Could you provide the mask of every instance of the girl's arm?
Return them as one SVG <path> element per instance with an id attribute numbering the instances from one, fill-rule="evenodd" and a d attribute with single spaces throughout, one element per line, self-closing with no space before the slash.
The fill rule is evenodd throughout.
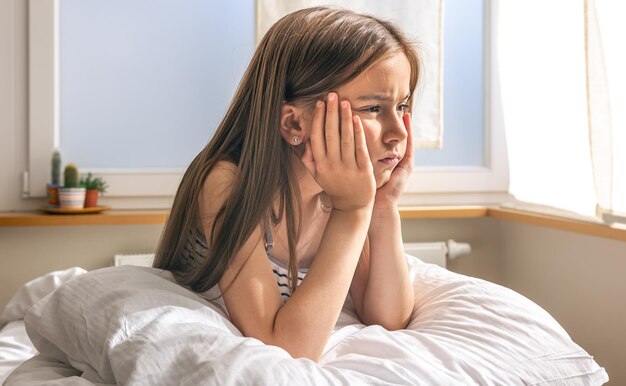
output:
<path id="1" fill-rule="evenodd" d="M 368 233 L 368 239 L 356 270 L 350 292 L 354 301 L 355 309 L 362 322 L 368 325 L 378 324 L 389 330 L 406 328 L 414 306 L 413 288 L 409 278 L 407 265 L 402 244 L 400 215 L 397 208 L 374 209 L 371 223 Z"/>
<path id="2" fill-rule="evenodd" d="M 223 295 L 231 320 L 245 336 L 257 338 L 264 343 L 281 347 L 295 358 L 304 357 L 317 361 L 320 357 L 336 322 L 346 297 L 366 234 L 370 216 L 369 210 L 356 210 L 349 212 L 332 211 L 320 247 L 307 275 L 297 290 L 285 304 L 281 304 L 280 293 L 262 242 L 262 231 L 260 226 L 249 240 L 251 246 L 255 240 L 261 240 L 252 247 L 252 253 L 248 254 L 245 247 L 237 255 L 220 282 L 220 288 L 225 291 Z"/>
<path id="3" fill-rule="evenodd" d="M 330 94 L 328 100 L 328 109 L 318 102 L 311 132 L 311 138 L 303 157 L 303 163 L 331 198 L 333 207 L 315 258 L 306 277 L 287 303 L 281 304 L 279 291 L 264 248 L 262 227 L 258 227 L 235 256 L 219 283 L 231 320 L 245 336 L 254 337 L 265 343 L 282 347 L 294 357 L 305 357 L 318 360 L 337 320 L 348 292 L 369 227 L 376 188 L 363 131 L 358 118 L 354 129 L 349 104 L 342 105 L 340 128 L 337 94 Z M 209 174 L 205 185 L 202 202 L 207 203 L 202 210 L 205 230 L 210 229 L 212 219 L 228 195 L 228 189 L 220 189 L 222 193 L 215 193 L 214 186 L 230 186 L 224 179 L 233 178 L 232 173 L 222 172 L 217 168 Z"/>
<path id="4" fill-rule="evenodd" d="M 350 290 L 358 316 L 366 325 L 378 324 L 390 330 L 405 328 L 409 321 L 414 305 L 414 296 L 404 252 L 401 231 L 401 222 L 397 202 L 413 166 L 413 155 L 412 134 L 410 124 L 410 116 L 406 114 L 403 119 L 408 132 L 406 153 L 401 162 L 394 171 L 388 183 L 378 190 L 370 227 L 368 233 L 368 241 L 365 245 Z"/>

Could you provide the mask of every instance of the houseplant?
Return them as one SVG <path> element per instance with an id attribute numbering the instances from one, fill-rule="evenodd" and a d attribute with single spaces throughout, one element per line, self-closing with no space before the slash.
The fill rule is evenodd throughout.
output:
<path id="1" fill-rule="evenodd" d="M 81 178 L 80 182 L 80 186 L 86 188 L 86 193 L 84 207 L 86 208 L 97 207 L 98 197 L 100 193 L 104 193 L 108 187 L 105 181 L 100 177 L 94 177 L 90 171 L 85 178 Z"/>
<path id="2" fill-rule="evenodd" d="M 61 158 L 59 150 L 54 150 L 52 157 L 51 164 L 51 183 L 47 184 L 47 189 L 46 187 L 49 208 L 59 208 L 59 187 L 61 187 L 60 182 Z"/>
<path id="3" fill-rule="evenodd" d="M 86 191 L 85 187 L 80 187 L 80 182 L 78 169 L 75 164 L 71 163 L 64 168 L 64 186 L 59 189 L 59 196 L 61 208 L 68 209 L 84 209 L 84 204 Z"/>

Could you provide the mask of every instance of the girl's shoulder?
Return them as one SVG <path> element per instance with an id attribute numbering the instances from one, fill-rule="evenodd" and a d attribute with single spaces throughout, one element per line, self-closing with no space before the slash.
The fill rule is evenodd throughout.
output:
<path id="1" fill-rule="evenodd" d="M 222 177 L 226 177 L 230 176 L 231 178 L 235 177 L 238 171 L 238 166 L 234 162 L 227 160 L 219 160 L 213 167 L 209 173 L 207 178 L 212 176 L 216 177 L 220 176 Z"/>
<path id="2" fill-rule="evenodd" d="M 217 163 L 211 170 L 203 183 L 199 198 L 200 204 L 201 218 L 212 217 L 219 211 L 225 201 L 231 193 L 232 187 L 238 173 L 238 169 L 236 164 L 230 161 L 222 160 Z"/>
<path id="3" fill-rule="evenodd" d="M 236 177 L 238 173 L 238 168 L 236 164 L 230 161 L 225 160 L 221 160 L 216 163 L 210 171 L 207 176 L 203 184 L 203 190 L 219 190 L 215 188 L 227 186 L 231 186 Z"/>

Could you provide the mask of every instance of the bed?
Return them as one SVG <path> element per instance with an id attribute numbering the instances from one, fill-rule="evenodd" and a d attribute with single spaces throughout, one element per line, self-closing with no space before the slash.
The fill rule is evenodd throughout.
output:
<path id="1" fill-rule="evenodd" d="M 415 305 L 409 326 L 404 330 L 388 331 L 379 326 L 364 326 L 357 320 L 349 296 L 319 363 L 305 359 L 294 359 L 284 350 L 241 335 L 218 302 L 209 302 L 173 282 L 170 273 L 149 267 L 121 266 L 86 272 L 78 268 L 51 273 L 27 283 L 9 302 L 0 319 L 0 378 L 7 385 L 90 385 L 94 384 L 197 385 L 264 384 L 335 385 L 599 385 L 608 381 L 608 375 L 566 332 L 546 311 L 518 293 L 490 282 L 461 275 L 407 256 L 415 293 Z"/>

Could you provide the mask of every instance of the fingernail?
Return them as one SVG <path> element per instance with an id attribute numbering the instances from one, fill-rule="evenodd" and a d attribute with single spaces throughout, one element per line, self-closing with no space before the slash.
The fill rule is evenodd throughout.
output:
<path id="1" fill-rule="evenodd" d="M 347 108 L 349 104 L 348 101 L 344 100 L 342 101 L 341 102 L 341 107 L 343 108 Z"/>
<path id="2" fill-rule="evenodd" d="M 322 101 L 317 101 L 316 104 L 316 108 L 320 108 L 323 107 L 324 102 Z"/>
<path id="3" fill-rule="evenodd" d="M 328 95 L 328 99 L 329 103 L 330 101 L 334 101 L 336 98 L 336 94 L 334 93 L 329 93 Z"/>

